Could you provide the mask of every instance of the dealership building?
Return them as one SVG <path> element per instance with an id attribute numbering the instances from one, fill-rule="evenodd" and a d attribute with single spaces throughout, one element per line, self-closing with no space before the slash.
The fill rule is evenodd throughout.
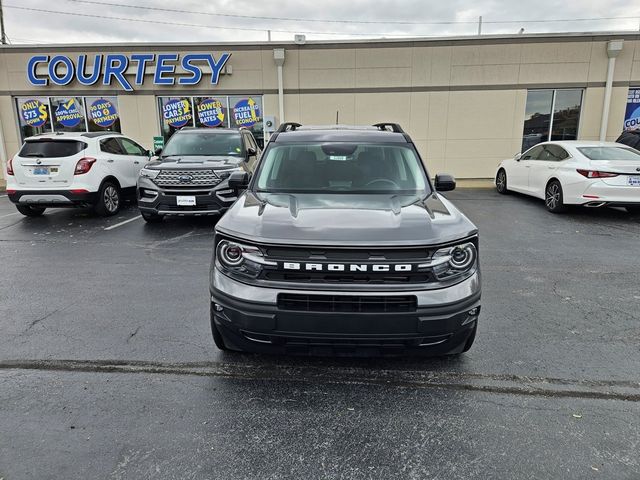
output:
<path id="1" fill-rule="evenodd" d="M 492 178 L 498 162 L 540 141 L 551 139 L 615 140 L 622 130 L 640 125 L 640 33 L 587 33 L 583 34 L 549 34 L 354 41 L 308 41 L 298 36 L 295 42 L 71 45 L 13 45 L 0 47 L 0 153 L 3 162 L 16 153 L 25 137 L 45 132 L 118 130 L 150 149 L 169 138 L 175 130 L 189 126 L 208 128 L 245 126 L 262 142 L 281 121 L 309 124 L 350 124 L 399 123 L 411 135 L 431 173 L 448 172 L 459 178 Z"/>

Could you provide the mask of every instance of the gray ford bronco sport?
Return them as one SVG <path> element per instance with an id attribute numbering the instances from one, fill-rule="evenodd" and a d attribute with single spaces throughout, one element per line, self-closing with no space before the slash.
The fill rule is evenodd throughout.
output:
<path id="1" fill-rule="evenodd" d="M 215 227 L 214 253 L 210 271 L 211 325 L 215 345 L 224 350 L 324 355 L 457 354 L 468 350 L 474 341 L 480 309 L 481 290 L 477 227 L 439 192 L 455 189 L 455 180 L 449 175 L 436 175 L 433 185 L 410 137 L 396 124 L 379 124 L 369 127 L 307 127 L 286 122 L 272 136 L 254 174 L 234 171 L 229 178 L 229 188 L 246 189 Z"/>

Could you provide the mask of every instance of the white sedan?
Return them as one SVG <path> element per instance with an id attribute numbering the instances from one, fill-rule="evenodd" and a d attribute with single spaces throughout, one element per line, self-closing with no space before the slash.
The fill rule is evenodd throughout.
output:
<path id="1" fill-rule="evenodd" d="M 548 210 L 555 213 L 563 211 L 567 205 L 580 205 L 590 207 L 617 206 L 624 207 L 631 213 L 640 213 L 640 152 L 622 144 L 609 142 L 569 141 L 552 141 L 537 144 L 521 154 L 517 154 L 514 158 L 502 161 L 498 167 L 495 179 L 497 191 L 503 194 L 514 191 L 544 199 Z"/>

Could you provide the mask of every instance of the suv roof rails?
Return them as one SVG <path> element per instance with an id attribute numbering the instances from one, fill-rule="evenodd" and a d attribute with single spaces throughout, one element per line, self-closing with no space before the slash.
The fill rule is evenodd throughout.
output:
<path id="1" fill-rule="evenodd" d="M 372 126 L 375 127 L 383 131 L 389 131 L 389 126 L 391 130 L 391 131 L 395 133 L 405 133 L 401 126 L 397 123 L 389 123 L 386 122 L 382 123 L 377 123 Z"/>
<path id="2" fill-rule="evenodd" d="M 295 131 L 297 128 L 303 126 L 299 123 L 293 122 L 286 122 L 281 124 L 278 128 L 275 133 L 280 133 L 288 131 Z"/>

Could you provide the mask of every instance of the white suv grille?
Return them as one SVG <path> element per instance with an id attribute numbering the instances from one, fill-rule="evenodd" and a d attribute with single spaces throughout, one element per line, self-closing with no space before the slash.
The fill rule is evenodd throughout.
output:
<path id="1" fill-rule="evenodd" d="M 209 169 L 205 170 L 162 170 L 154 180 L 155 184 L 162 187 L 191 186 L 217 186 L 221 181 L 220 177 L 212 170 Z"/>

